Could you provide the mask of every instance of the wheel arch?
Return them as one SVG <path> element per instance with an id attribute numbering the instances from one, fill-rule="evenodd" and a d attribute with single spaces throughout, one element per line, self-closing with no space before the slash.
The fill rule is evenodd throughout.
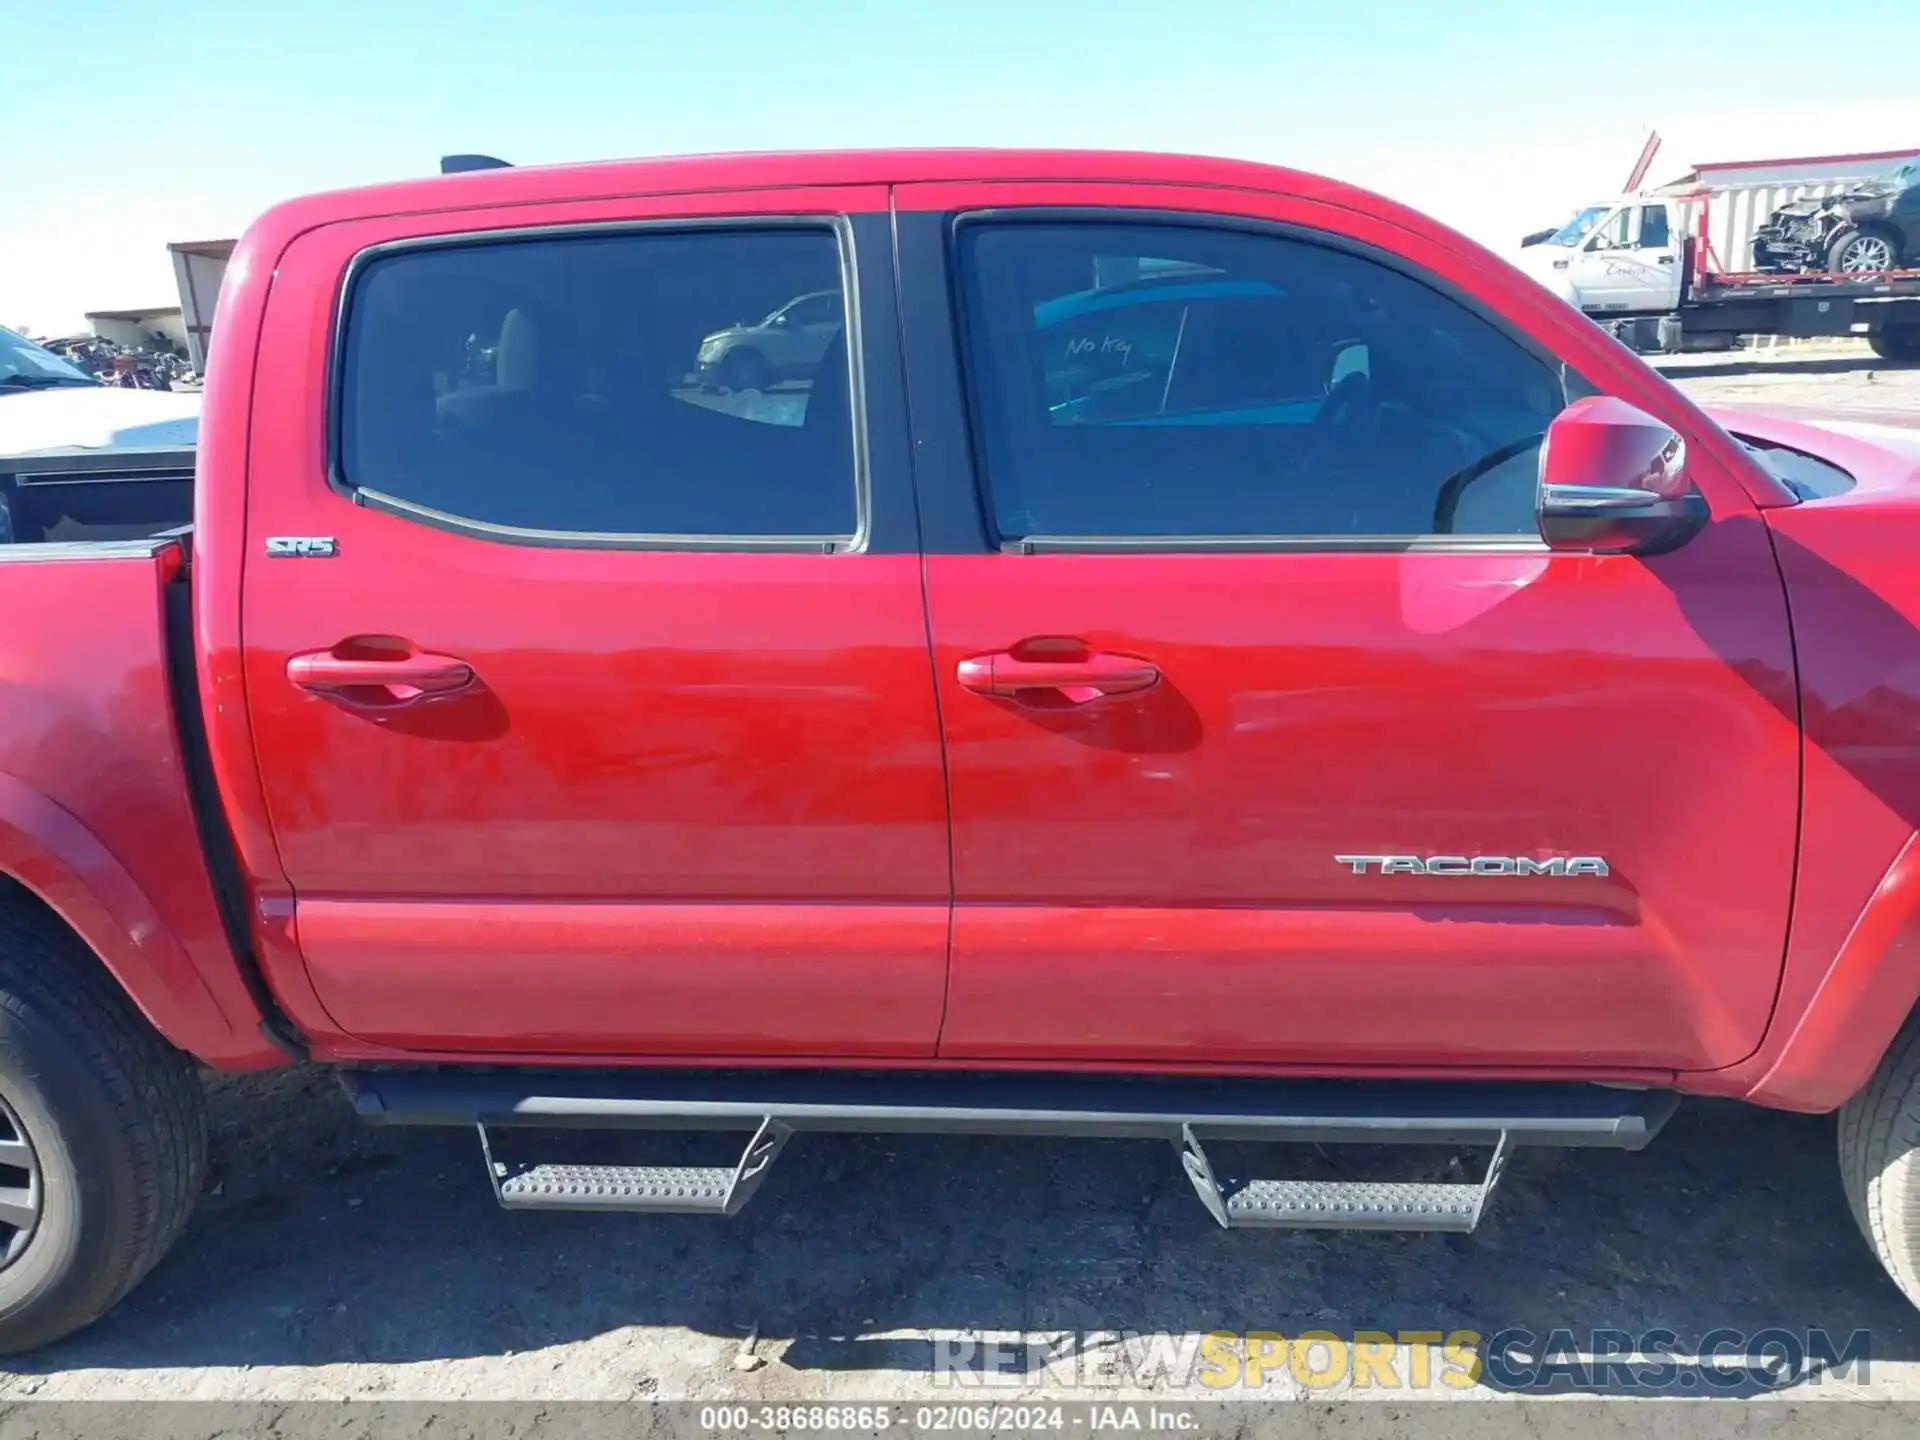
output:
<path id="1" fill-rule="evenodd" d="M 760 344 L 753 340 L 742 339 L 729 344 L 716 363 L 720 365 L 744 363 L 753 363 L 771 371 L 777 368 L 772 358 Z"/>
<path id="2" fill-rule="evenodd" d="M 1837 1109 L 1865 1086 L 1920 1001 L 1920 832 L 1908 838 L 1855 921 L 1837 955 L 1768 1070 L 1747 1093 L 1747 1099 L 1771 1106 L 1816 1112 Z"/>
<path id="3" fill-rule="evenodd" d="M 124 865 L 70 812 L 9 774 L 0 771 L 0 904 L 28 905 L 49 913 L 78 939 L 160 1035 L 182 1051 L 230 1064 L 246 1062 L 240 1055 L 261 1050 L 259 1039 L 224 1013 L 181 940 Z"/>
<path id="4" fill-rule="evenodd" d="M 1853 241 L 1861 237 L 1878 237 L 1884 239 L 1891 249 L 1890 268 L 1896 268 L 1900 265 L 1905 247 L 1904 238 L 1898 227 L 1882 217 L 1872 217 L 1863 219 L 1844 218 L 1824 243 L 1830 271 L 1837 265 L 1839 258 Z"/>

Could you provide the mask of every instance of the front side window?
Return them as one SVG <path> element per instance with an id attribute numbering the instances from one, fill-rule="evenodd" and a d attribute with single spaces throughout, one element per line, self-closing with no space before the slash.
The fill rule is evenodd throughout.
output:
<path id="1" fill-rule="evenodd" d="M 758 229 L 645 231 L 452 244 L 379 253 L 361 267 L 349 290 L 339 388 L 337 481 L 371 498 L 473 526 L 557 536 L 850 538 L 857 529 L 857 492 L 839 240 L 828 228 L 775 226 Z"/>
<path id="2" fill-rule="evenodd" d="M 1577 244 L 1608 214 L 1606 206 L 1590 206 L 1579 211 L 1548 239 L 1547 243 L 1559 246 L 1572 246 Z"/>
<path id="3" fill-rule="evenodd" d="M 1596 231 L 1586 247 L 1589 251 L 1626 247 L 1629 243 L 1629 229 L 1633 213 L 1631 209 L 1622 209 L 1613 213 Z"/>
<path id="4" fill-rule="evenodd" d="M 843 320 L 843 301 L 838 291 L 810 295 L 792 302 L 779 313 L 785 323 L 806 327 L 818 326 L 837 331 Z"/>
<path id="5" fill-rule="evenodd" d="M 1459 302 L 1380 262 L 1305 240 L 1184 224 L 1004 223 L 963 223 L 957 240 L 967 317 L 969 371 L 985 481 L 1000 538 L 1531 535 L 1539 443 L 1567 398 L 1556 369 Z"/>

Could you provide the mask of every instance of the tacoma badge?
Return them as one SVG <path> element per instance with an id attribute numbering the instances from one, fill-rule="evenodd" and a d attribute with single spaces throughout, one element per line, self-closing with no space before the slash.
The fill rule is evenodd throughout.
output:
<path id="1" fill-rule="evenodd" d="M 1606 877 L 1611 872 L 1604 858 L 1592 856 L 1557 856 L 1542 860 L 1521 856 L 1454 856 L 1360 855 L 1338 854 L 1335 862 L 1349 866 L 1353 874 L 1468 876 L 1540 875 L 1569 877 L 1578 876 Z"/>

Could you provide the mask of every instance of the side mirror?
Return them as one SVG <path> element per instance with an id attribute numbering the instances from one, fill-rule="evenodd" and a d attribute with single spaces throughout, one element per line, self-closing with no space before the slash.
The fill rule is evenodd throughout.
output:
<path id="1" fill-rule="evenodd" d="M 1705 502 L 1686 474 L 1686 443 L 1667 426 L 1624 400 L 1605 395 L 1578 399 L 1553 419 L 1541 447 L 1536 512 L 1540 534 L 1550 549 L 1594 553 L 1652 554 L 1677 547 L 1697 532 L 1709 517 Z"/>

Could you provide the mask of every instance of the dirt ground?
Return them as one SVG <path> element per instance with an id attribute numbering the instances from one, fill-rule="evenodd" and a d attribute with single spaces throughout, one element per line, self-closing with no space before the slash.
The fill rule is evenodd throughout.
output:
<path id="1" fill-rule="evenodd" d="M 363 1130 L 324 1074 L 210 1079 L 214 1174 L 187 1236 L 115 1313 L 76 1338 L 0 1372 L 0 1404 L 20 1398 L 953 1398 L 935 1361 L 989 1335 L 1080 1337 L 1079 1376 L 1131 1391 L 1202 1394 L 1179 1366 L 1156 1377 L 1135 1365 L 1132 1339 L 1102 1340 L 1088 1332 L 1137 1332 L 1193 1347 L 1202 1331 L 1570 1332 L 1583 1350 L 1596 1330 L 1676 1332 L 1680 1351 L 1712 1330 L 1870 1333 L 1871 1371 L 1796 1389 L 1795 1395 L 1920 1396 L 1920 1319 L 1881 1272 L 1851 1223 L 1835 1171 L 1833 1121 L 1690 1102 L 1646 1153 L 1521 1151 L 1479 1232 L 1468 1237 L 1222 1232 L 1207 1218 L 1163 1143 L 799 1136 L 746 1213 L 731 1221 L 503 1213 L 494 1204 L 470 1133 Z M 1772 361 L 1705 357 L 1669 367 L 1700 398 L 1920 409 L 1920 374 L 1835 350 Z M 1066 1385 L 1056 1367 L 1019 1382 L 1038 1391 Z M 1298 1392 L 1285 1373 L 1263 1393 Z M 1042 1338 L 1041 1358 L 1069 1348 Z"/>
<path id="2" fill-rule="evenodd" d="M 1920 410 L 1920 366 L 1900 366 L 1878 359 L 1860 342 L 1832 342 L 1783 347 L 1773 352 L 1678 357 L 1661 361 L 1656 366 L 1697 400 L 1738 404 L 1807 406 L 1875 410 Z"/>

